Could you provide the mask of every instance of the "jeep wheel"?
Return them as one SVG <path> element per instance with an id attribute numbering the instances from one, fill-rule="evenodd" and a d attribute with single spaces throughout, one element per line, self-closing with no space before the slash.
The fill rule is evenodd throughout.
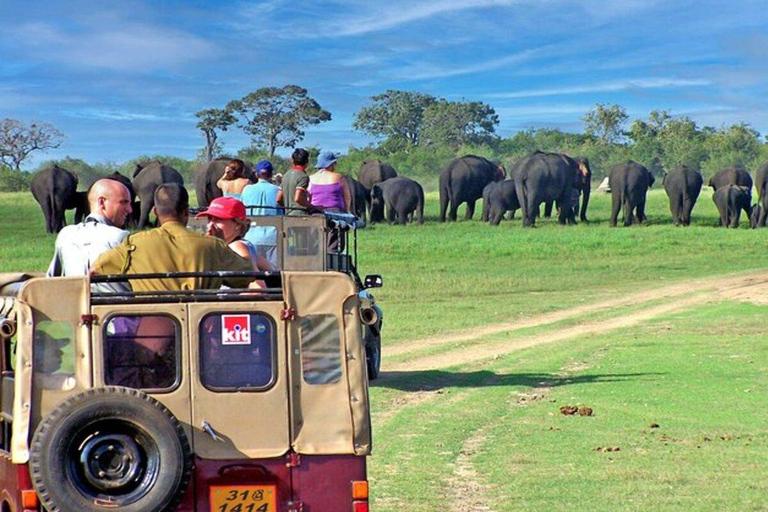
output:
<path id="1" fill-rule="evenodd" d="M 30 457 L 30 469 L 33 484 L 46 509 L 52 512 L 120 510 L 124 512 L 155 511 L 167 510 L 179 501 L 190 480 L 192 468 L 189 444 L 178 420 L 160 403 L 139 390 L 114 386 L 89 390 L 66 400 L 40 423 L 33 438 Z"/>
<path id="2" fill-rule="evenodd" d="M 374 380 L 378 378 L 380 372 L 381 360 L 381 339 L 380 335 L 374 335 L 370 327 L 371 326 L 366 326 L 365 346 L 367 367 L 369 380 Z"/>

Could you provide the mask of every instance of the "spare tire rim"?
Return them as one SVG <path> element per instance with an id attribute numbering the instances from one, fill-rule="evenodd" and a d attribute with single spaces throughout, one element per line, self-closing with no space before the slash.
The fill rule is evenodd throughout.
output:
<path id="1" fill-rule="evenodd" d="M 69 471 L 75 482 L 80 482 L 77 486 L 78 490 L 90 499 L 122 506 L 135 502 L 144 496 L 152 487 L 159 473 L 159 452 L 154 440 L 142 430 L 131 424 L 112 420 L 93 425 L 70 443 Z"/>
<path id="2" fill-rule="evenodd" d="M 138 444 L 128 435 L 96 434 L 86 441 L 81 452 L 80 461 L 85 479 L 96 488 L 107 490 L 112 490 L 124 487 L 137 479 L 142 471 L 141 454 Z"/>

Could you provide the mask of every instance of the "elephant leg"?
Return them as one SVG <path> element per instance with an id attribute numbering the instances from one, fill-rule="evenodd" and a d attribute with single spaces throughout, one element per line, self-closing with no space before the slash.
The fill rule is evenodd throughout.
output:
<path id="1" fill-rule="evenodd" d="M 388 224 L 394 224 L 394 223 L 396 219 L 396 212 L 395 208 L 391 205 L 387 205 L 387 218 Z"/>
<path id="2" fill-rule="evenodd" d="M 456 221 L 457 219 L 457 214 L 459 203 L 455 200 L 452 199 L 450 205 L 449 213 L 448 216 L 448 220 L 451 221 Z"/>
<path id="3" fill-rule="evenodd" d="M 399 225 L 405 225 L 409 222 L 410 218 L 410 212 L 407 212 L 409 211 L 403 209 L 403 210 L 397 212 L 397 221 Z"/>
<path id="4" fill-rule="evenodd" d="M 642 223 L 647 221 L 647 218 L 645 214 L 645 201 L 640 201 L 642 202 L 638 203 L 637 210 L 637 217 L 638 223 Z"/>
<path id="5" fill-rule="evenodd" d="M 624 226 L 630 226 L 634 223 L 635 219 L 634 214 L 634 210 L 635 206 L 628 201 L 630 200 L 625 200 L 624 205 Z"/>
<path id="6" fill-rule="evenodd" d="M 621 208 L 621 202 L 619 198 L 613 196 L 612 201 L 612 205 L 610 221 L 610 227 L 617 227 L 618 216 Z"/>
<path id="7" fill-rule="evenodd" d="M 149 200 L 141 200 L 141 208 L 140 217 L 138 223 L 138 229 L 144 229 L 149 223 L 149 217 L 153 206 L 153 202 Z"/>
<path id="8" fill-rule="evenodd" d="M 544 216 L 546 218 L 551 218 L 552 214 L 553 206 L 553 201 L 546 201 L 545 203 Z"/>
<path id="9" fill-rule="evenodd" d="M 471 220 L 474 214 L 476 201 L 468 201 L 467 203 L 467 207 L 465 216 L 465 220 Z"/>
<path id="10" fill-rule="evenodd" d="M 766 223 L 766 216 L 768 213 L 766 204 L 762 204 L 762 206 L 758 219 L 757 227 L 765 227 Z M 768 201 L 763 201 L 763 203 L 768 203 Z"/>
<path id="11" fill-rule="evenodd" d="M 523 227 L 534 227 L 536 218 L 539 210 L 539 204 L 532 201 L 528 203 L 526 211 L 524 211 L 524 218 Z"/>
<path id="12" fill-rule="evenodd" d="M 440 222 L 446 222 L 446 214 L 448 210 L 449 202 L 449 198 L 447 194 L 441 192 L 440 197 Z"/>

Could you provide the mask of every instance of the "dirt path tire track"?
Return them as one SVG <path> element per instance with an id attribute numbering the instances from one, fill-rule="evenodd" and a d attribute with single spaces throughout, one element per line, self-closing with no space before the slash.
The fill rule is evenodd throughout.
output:
<path id="1" fill-rule="evenodd" d="M 600 334 L 636 325 L 656 317 L 717 300 L 743 300 L 757 302 L 768 301 L 768 270 L 742 274 L 701 278 L 672 284 L 664 287 L 641 291 L 628 296 L 533 317 L 514 322 L 491 325 L 463 332 L 419 340 L 385 350 L 382 372 L 433 370 L 461 364 L 469 364 L 489 359 L 518 350 L 590 334 Z M 531 336 L 516 338 L 513 331 L 534 327 L 539 327 L 565 320 L 587 316 L 595 312 L 616 310 L 631 305 L 636 306 L 633 313 L 622 312 L 621 316 L 597 322 L 583 321 L 576 325 Z M 510 339 L 500 342 L 478 343 L 468 351 L 466 345 L 486 336 L 510 331 Z M 457 344 L 462 344 L 454 350 L 439 355 L 418 356 L 418 352 L 424 349 Z M 406 362 L 386 363 L 387 357 L 412 355 Z M 648 304 L 660 301 L 669 301 L 652 307 Z"/>

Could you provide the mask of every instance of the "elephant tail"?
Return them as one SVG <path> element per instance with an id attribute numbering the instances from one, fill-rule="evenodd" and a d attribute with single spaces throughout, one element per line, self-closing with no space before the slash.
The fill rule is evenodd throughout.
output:
<path id="1" fill-rule="evenodd" d="M 451 173 L 449 169 L 440 174 L 439 184 L 440 204 L 440 222 L 445 222 L 449 202 L 451 198 L 452 187 L 451 186 Z"/>
<path id="2" fill-rule="evenodd" d="M 424 205 L 425 201 L 423 188 L 419 185 L 418 192 L 418 200 L 417 207 L 418 223 L 423 225 L 423 217 Z"/>

